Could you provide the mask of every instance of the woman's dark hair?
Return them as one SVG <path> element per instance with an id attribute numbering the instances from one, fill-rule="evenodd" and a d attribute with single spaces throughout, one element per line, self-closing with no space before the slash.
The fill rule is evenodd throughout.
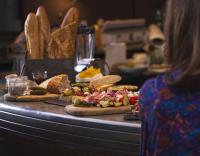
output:
<path id="1" fill-rule="evenodd" d="M 200 89 L 200 0 L 168 0 L 167 3 L 165 22 L 165 26 L 164 29 L 166 37 L 165 50 L 166 59 L 168 63 L 172 66 L 172 71 L 176 70 L 180 70 L 182 74 L 178 79 L 170 82 L 171 85 L 184 87 L 185 88 L 196 89 Z"/>

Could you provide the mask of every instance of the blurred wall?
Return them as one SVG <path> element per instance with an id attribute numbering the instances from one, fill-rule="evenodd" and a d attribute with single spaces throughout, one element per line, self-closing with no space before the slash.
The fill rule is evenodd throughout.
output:
<path id="1" fill-rule="evenodd" d="M 17 33 L 12 32 L 8 34 L 7 29 L 11 29 L 4 23 L 9 23 L 9 26 L 16 26 L 21 24 L 21 28 L 18 32 L 23 29 L 24 22 L 29 12 L 36 12 L 38 6 L 42 5 L 46 7 L 50 20 L 52 24 L 57 25 L 62 21 L 63 17 L 68 9 L 72 6 L 74 1 L 77 2 L 73 5 L 80 9 L 82 19 L 87 19 L 90 24 L 94 24 L 98 18 L 111 19 L 116 19 L 139 18 L 143 18 L 147 19 L 148 25 L 152 20 L 154 16 L 155 12 L 157 8 L 162 8 L 163 4 L 166 0 L 0 0 L 0 24 L 4 30 L 0 32 L 0 40 L 10 41 L 14 39 Z M 14 10 L 18 10 L 19 12 L 13 14 Z M 16 5 L 10 5 L 11 2 L 16 3 Z M 15 19 L 18 17 L 19 21 Z M 14 16 L 15 20 L 12 20 Z M 13 21 L 16 24 L 12 24 Z"/>
<path id="2" fill-rule="evenodd" d="M 13 32 L 20 31 L 21 29 L 21 23 L 19 15 L 19 5 L 18 0 L 0 0 L 0 20 L 1 18 L 0 23 L 0 32 L 6 31 L 9 32 Z"/>
<path id="3" fill-rule="evenodd" d="M 21 0 L 22 16 L 24 22 L 29 12 L 36 12 L 38 6 L 42 5 L 43 6 L 46 8 L 48 15 L 50 19 L 51 23 L 56 22 L 61 19 L 61 17 L 65 15 L 66 11 L 73 5 L 74 0 Z"/>
<path id="4" fill-rule="evenodd" d="M 133 18 L 134 16 L 134 0 L 101 0 L 97 1 L 93 0 L 80 0 L 79 3 L 80 6 L 85 9 L 85 13 L 89 23 L 95 23 L 98 18 L 102 18 L 106 20 L 115 19 L 122 19 Z"/>
<path id="5" fill-rule="evenodd" d="M 115 0 L 97 0 L 99 1 L 93 0 L 22 0 L 22 7 L 23 21 L 24 21 L 28 13 L 32 11 L 36 11 L 36 8 L 40 5 L 44 5 L 46 8 L 51 21 L 53 24 L 53 22 L 58 23 L 62 18 L 65 14 L 69 7 L 74 6 L 78 7 L 81 13 L 81 18 L 83 19 L 87 19 L 90 24 L 94 24 L 98 18 L 111 19 L 118 19 L 133 18 L 134 16 L 134 0 L 126 0 L 122 2 L 123 1 Z M 76 1 L 76 3 L 72 2 Z"/>
<path id="6" fill-rule="evenodd" d="M 133 17 L 140 18 L 145 18 L 147 19 L 147 23 L 150 23 L 155 13 L 156 9 L 161 8 L 162 8 L 163 4 L 166 0 L 21 0 L 21 2 L 23 19 L 24 21 L 27 15 L 30 11 L 36 11 L 36 8 L 40 5 L 44 5 L 47 9 L 51 22 L 59 23 L 62 18 L 65 14 L 65 13 L 68 9 L 68 8 L 72 6 L 74 1 L 76 1 L 77 2 L 73 5 L 79 8 L 81 12 L 81 17 L 82 19 L 86 19 L 88 20 L 90 24 L 94 24 L 96 22 L 97 18 L 112 19 L 120 19 L 135 18 Z"/>
<path id="7" fill-rule="evenodd" d="M 135 16 L 136 18 L 140 18 L 145 17 L 145 18 L 147 22 L 147 24 L 150 24 L 153 20 L 157 9 L 164 10 L 166 0 L 135 0 L 135 9 L 134 7 L 135 12 Z"/>

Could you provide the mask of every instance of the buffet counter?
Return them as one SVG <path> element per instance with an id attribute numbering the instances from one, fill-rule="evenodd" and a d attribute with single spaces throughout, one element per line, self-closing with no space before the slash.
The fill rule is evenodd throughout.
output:
<path id="1" fill-rule="evenodd" d="M 33 142 L 32 146 L 36 146 L 36 143 L 43 151 L 43 155 L 51 155 L 57 149 L 59 149 L 59 155 L 85 155 L 103 155 L 108 156 L 115 155 L 131 156 L 138 155 L 139 151 L 139 142 L 140 122 L 134 121 L 128 122 L 123 120 L 123 115 L 107 115 L 103 116 L 81 117 L 76 117 L 66 114 L 63 107 L 59 106 L 46 104 L 41 102 L 23 103 L 6 102 L 2 99 L 0 102 L 0 138 L 2 138 L 8 142 L 24 140 L 28 140 L 27 145 Z M 23 146 L 22 149 L 29 148 L 24 146 Z M 45 143 L 44 149 L 42 148 Z M 19 148 L 21 146 L 18 144 Z M 56 156 L 58 153 L 56 151 Z M 12 147 L 9 149 L 12 150 Z M 63 154 L 61 151 L 62 148 Z M 53 148 L 52 150 L 51 145 Z"/>

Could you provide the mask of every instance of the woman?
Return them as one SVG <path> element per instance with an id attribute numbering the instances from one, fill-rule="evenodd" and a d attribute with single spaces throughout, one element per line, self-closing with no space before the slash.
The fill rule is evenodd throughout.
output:
<path id="1" fill-rule="evenodd" d="M 200 156 L 200 8 L 200 0 L 168 0 L 166 13 L 165 30 L 166 37 L 165 50 L 165 54 L 167 62 L 171 67 L 171 71 L 164 75 L 159 76 L 156 78 L 146 82 L 140 91 L 140 98 L 139 103 L 142 123 L 141 146 L 140 156 Z"/>

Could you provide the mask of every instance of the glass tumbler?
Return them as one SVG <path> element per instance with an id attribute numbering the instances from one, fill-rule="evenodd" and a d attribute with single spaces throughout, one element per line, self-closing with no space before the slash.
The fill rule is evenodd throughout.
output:
<path id="1" fill-rule="evenodd" d="M 28 77 L 26 76 L 21 76 L 23 77 L 19 77 L 7 78 L 6 81 L 7 81 L 8 93 L 11 96 L 20 96 L 25 95 L 26 92 L 25 91 L 27 90 L 28 86 Z"/>

